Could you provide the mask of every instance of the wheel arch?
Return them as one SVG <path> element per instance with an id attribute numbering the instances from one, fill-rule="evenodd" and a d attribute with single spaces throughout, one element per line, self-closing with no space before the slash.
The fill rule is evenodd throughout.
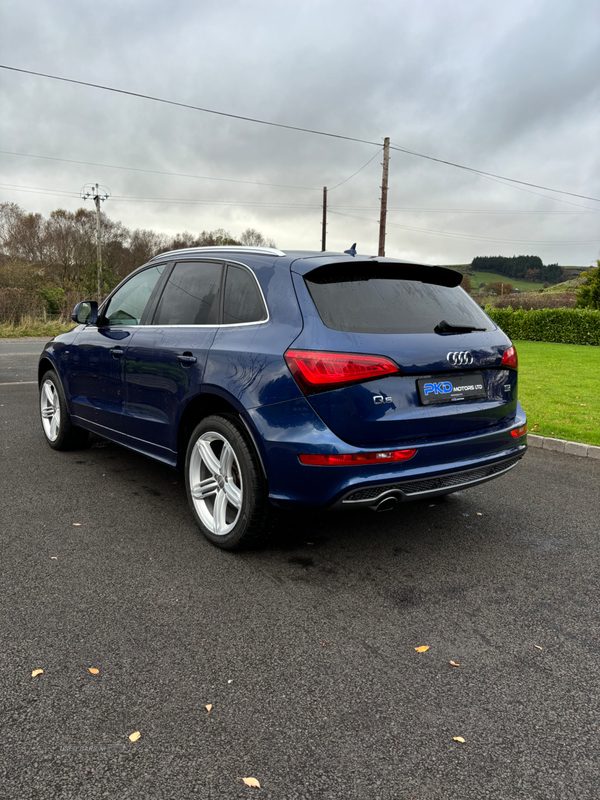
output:
<path id="1" fill-rule="evenodd" d="M 40 386 L 43 378 L 44 374 L 50 370 L 54 370 L 56 372 L 55 366 L 51 359 L 45 356 L 40 359 L 38 366 L 38 386 Z"/>
<path id="2" fill-rule="evenodd" d="M 234 417 L 240 422 L 246 437 L 256 454 L 264 477 L 268 480 L 268 476 L 265 466 L 265 454 L 261 446 L 259 437 L 243 407 L 234 397 L 217 389 L 211 389 L 202 392 L 190 401 L 182 413 L 178 426 L 177 437 L 177 468 L 183 470 L 185 465 L 186 451 L 191 434 L 198 423 L 204 418 L 211 415 L 218 414 Z"/>

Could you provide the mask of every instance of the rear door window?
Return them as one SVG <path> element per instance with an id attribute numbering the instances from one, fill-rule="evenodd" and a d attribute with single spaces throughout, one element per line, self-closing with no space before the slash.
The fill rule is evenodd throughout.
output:
<path id="1" fill-rule="evenodd" d="M 428 281 L 442 278 L 445 271 L 427 267 L 420 268 L 368 263 L 364 265 L 334 265 L 317 269 L 305 276 L 306 284 L 323 323 L 329 328 L 340 331 L 359 333 L 421 334 L 432 333 L 442 320 L 454 326 L 470 326 L 485 330 L 494 330 L 493 325 L 481 309 L 461 287 L 440 285 Z"/>
<path id="2" fill-rule="evenodd" d="M 221 263 L 190 261 L 177 263 L 168 277 L 153 320 L 153 325 L 196 325 L 217 324 L 219 311 L 219 295 L 222 271 Z"/>

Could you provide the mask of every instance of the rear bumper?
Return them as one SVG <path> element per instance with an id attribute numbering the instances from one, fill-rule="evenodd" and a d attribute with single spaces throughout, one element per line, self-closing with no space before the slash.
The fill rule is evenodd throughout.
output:
<path id="1" fill-rule="evenodd" d="M 376 510 L 387 500 L 392 498 L 399 502 L 435 497 L 475 486 L 504 474 L 514 468 L 523 456 L 527 446 L 523 444 L 521 453 L 500 461 L 470 469 L 451 472 L 440 475 L 430 475 L 424 478 L 391 484 L 386 484 L 353 490 L 336 502 L 335 508 L 350 509 L 364 507 Z"/>
<path id="2" fill-rule="evenodd" d="M 388 496 L 403 501 L 445 494 L 490 480 L 505 473 L 514 467 L 527 450 L 526 435 L 515 439 L 510 431 L 525 424 L 526 416 L 518 403 L 515 413 L 501 423 L 483 431 L 427 439 L 387 442 L 368 447 L 354 447 L 336 437 L 316 414 L 303 397 L 296 400 L 250 410 L 249 414 L 263 460 L 269 485 L 269 498 L 274 505 L 284 508 L 305 506 L 317 508 L 351 508 L 375 506 Z M 403 463 L 350 466 L 308 466 L 300 463 L 298 457 L 302 453 L 352 453 L 417 447 L 417 452 L 411 460 Z"/>

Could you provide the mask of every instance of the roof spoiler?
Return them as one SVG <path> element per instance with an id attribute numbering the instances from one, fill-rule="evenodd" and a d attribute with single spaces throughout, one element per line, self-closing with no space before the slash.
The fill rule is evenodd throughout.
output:
<path id="1" fill-rule="evenodd" d="M 461 283 L 463 275 L 458 271 L 443 267 L 400 262 L 395 263 L 387 261 L 384 263 L 372 260 L 368 261 L 331 263 L 316 268 L 305 275 L 306 279 L 317 284 L 325 284 L 341 282 L 363 281 L 371 279 L 392 279 L 414 281 L 449 287 L 455 287 Z"/>

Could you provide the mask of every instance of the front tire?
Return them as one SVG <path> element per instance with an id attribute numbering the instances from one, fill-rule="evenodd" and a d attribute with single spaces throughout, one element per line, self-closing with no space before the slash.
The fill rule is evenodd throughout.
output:
<path id="1" fill-rule="evenodd" d="M 222 549 L 231 550 L 262 543 L 272 531 L 275 513 L 269 502 L 266 482 L 262 474 L 260 464 L 253 448 L 246 438 L 235 418 L 216 416 L 210 416 L 203 420 L 192 433 L 187 450 L 185 471 L 188 500 L 197 523 L 207 539 Z"/>
<path id="2" fill-rule="evenodd" d="M 62 386 L 55 371 L 50 370 L 44 374 L 40 387 L 40 412 L 42 427 L 48 443 L 53 449 L 60 450 L 74 449 L 85 445 L 89 435 L 87 431 L 74 426 L 68 413 L 66 400 Z"/>

